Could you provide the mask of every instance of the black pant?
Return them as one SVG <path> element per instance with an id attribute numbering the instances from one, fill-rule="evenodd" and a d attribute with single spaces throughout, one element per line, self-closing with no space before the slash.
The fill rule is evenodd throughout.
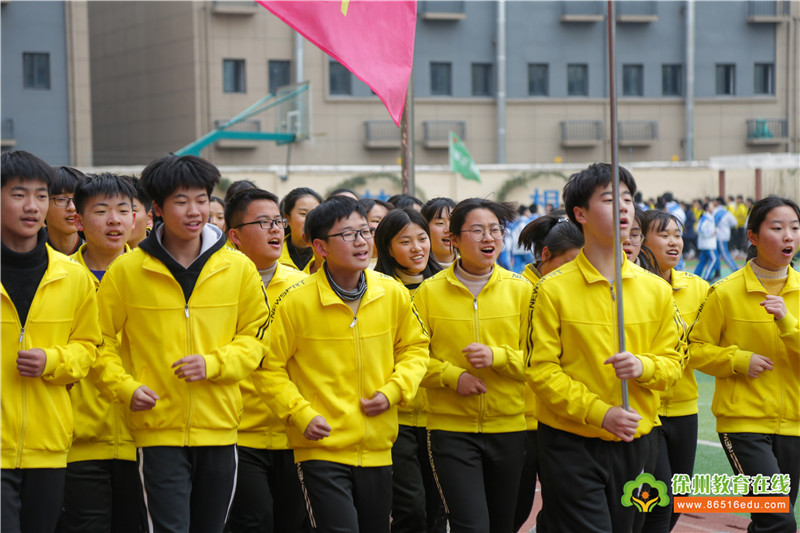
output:
<path id="1" fill-rule="evenodd" d="M 698 416 L 694 415 L 671 417 L 660 416 L 662 426 L 654 428 L 652 434 L 656 442 L 658 453 L 654 477 L 666 483 L 670 502 L 674 502 L 671 482 L 673 474 L 683 474 L 692 475 L 696 453 L 698 426 Z M 645 517 L 644 531 L 656 533 L 667 533 L 674 528 L 681 514 L 673 512 L 673 503 L 665 507 L 656 505 Z"/>
<path id="2" fill-rule="evenodd" d="M 172 533 L 210 533 L 223 531 L 224 526 L 234 493 L 237 457 L 235 444 L 227 446 L 185 447 L 156 446 L 138 449 L 138 466 L 144 489 L 144 497 L 148 518 L 148 532 L 155 533 L 167 532 Z"/>
<path id="3" fill-rule="evenodd" d="M 790 509 L 789 513 L 752 513 L 748 533 L 793 533 L 798 529 L 793 515 L 800 481 L 800 437 L 751 433 L 720 433 L 719 437 L 732 468 L 736 474 L 742 474 L 750 476 L 761 474 L 768 477 L 781 473 L 790 475 L 791 486 L 789 495 Z"/>
<path id="4" fill-rule="evenodd" d="M 358 467 L 327 461 L 311 460 L 298 463 L 297 467 L 303 489 L 308 501 L 308 506 L 311 525 L 319 533 L 390 533 L 390 523 L 392 488 L 392 466 L 372 467 Z"/>
<path id="5" fill-rule="evenodd" d="M 0 530 L 4 533 L 47 533 L 55 530 L 61 510 L 64 491 L 65 468 L 43 469 L 1 469 L 0 474 L 1 487 L 0 492 Z"/>
<path id="6" fill-rule="evenodd" d="M 227 530 L 233 533 L 302 533 L 310 530 L 305 504 L 292 450 L 274 450 L 260 449 L 238 446 L 237 450 L 239 455 L 236 491 L 230 513 Z"/>
<path id="7" fill-rule="evenodd" d="M 526 432 L 526 450 L 525 461 L 522 470 L 514 517 L 513 527 L 513 531 L 518 531 L 527 520 L 531 513 L 535 497 L 535 493 L 538 469 L 538 450 L 537 452 L 538 440 L 537 431 L 530 430 Z"/>
<path id="8" fill-rule="evenodd" d="M 525 431 L 492 434 L 482 433 L 465 433 L 434 430 L 430 432 L 431 451 L 434 474 L 438 480 L 452 533 L 475 532 L 497 532 L 508 533 L 512 528 L 521 472 L 525 457 Z"/>
<path id="9" fill-rule="evenodd" d="M 627 533 L 638 530 L 641 524 L 636 522 L 638 511 L 633 507 L 624 507 L 621 502 L 624 485 L 633 480 L 642 472 L 652 472 L 655 459 L 650 435 L 639 437 L 630 443 L 606 441 L 596 438 L 587 438 L 553 428 L 540 422 L 538 430 L 539 472 L 543 506 L 537 518 L 537 533 L 589 532 L 596 533 Z"/>
<path id="10" fill-rule="evenodd" d="M 105 533 L 109 531 L 124 533 L 138 533 L 144 530 L 144 508 L 141 484 L 136 461 L 111 460 L 92 460 L 72 462 L 67 465 L 64 498 L 64 510 L 60 522 L 60 532 L 65 533 Z"/>
<path id="11" fill-rule="evenodd" d="M 425 428 L 400 425 L 398 435 L 392 449 L 393 494 L 392 499 L 392 518 L 391 529 L 392 533 L 446 533 L 446 517 L 440 495 L 434 479 L 430 461 L 427 432 Z"/>

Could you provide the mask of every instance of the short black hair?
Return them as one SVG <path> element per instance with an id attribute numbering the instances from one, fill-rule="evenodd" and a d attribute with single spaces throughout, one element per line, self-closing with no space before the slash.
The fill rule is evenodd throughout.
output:
<path id="1" fill-rule="evenodd" d="M 328 198 L 339 195 L 347 194 L 351 194 L 357 199 L 362 199 L 354 190 L 347 188 L 341 187 L 334 190 L 328 194 Z"/>
<path id="2" fill-rule="evenodd" d="M 277 196 L 270 192 L 259 188 L 245 189 L 235 195 L 227 202 L 224 213 L 226 228 L 231 229 L 241 224 L 245 213 L 252 202 L 258 200 L 266 200 L 274 202 L 278 207 L 279 201 Z"/>
<path id="3" fill-rule="evenodd" d="M 144 208 L 145 213 L 149 212 L 152 208 L 152 201 L 148 195 L 145 192 L 140 183 L 139 178 L 134 176 L 126 175 L 121 177 L 125 178 L 132 185 L 135 191 L 135 195 L 134 197 Z"/>
<path id="4" fill-rule="evenodd" d="M 493 213 L 497 218 L 499 223 L 507 227 L 509 223 L 514 221 L 516 217 L 516 211 L 512 204 L 508 203 L 479 198 L 470 198 L 462 201 L 457 204 L 451 213 L 450 232 L 459 236 L 467 216 L 470 211 L 477 209 L 487 209 Z"/>
<path id="5" fill-rule="evenodd" d="M 392 239 L 411 223 L 415 224 L 424 230 L 430 241 L 430 232 L 428 224 L 423 215 L 410 207 L 393 210 L 382 219 L 375 232 L 374 243 L 378 258 L 375 270 L 390 276 L 395 277 L 395 270 L 403 270 L 403 268 L 390 253 Z M 421 274 L 425 280 L 443 269 L 429 251 L 427 264 Z"/>
<path id="6" fill-rule="evenodd" d="M 323 198 L 313 189 L 306 187 L 300 187 L 292 190 L 282 199 L 279 205 L 280 210 L 283 215 L 288 218 L 296 203 L 300 199 L 306 196 L 313 196 L 319 203 L 323 203 Z"/>
<path id="7" fill-rule="evenodd" d="M 249 189 L 258 188 L 256 184 L 249 180 L 237 180 L 230 185 L 226 190 L 224 199 L 225 205 L 229 202 L 231 198 L 240 192 Z"/>
<path id="8" fill-rule="evenodd" d="M 387 202 L 380 199 L 370 198 L 360 198 L 358 201 L 364 208 L 367 213 L 368 213 L 377 205 L 384 207 L 387 211 L 391 211 L 396 208 L 391 204 Z"/>
<path id="9" fill-rule="evenodd" d="M 322 203 L 314 209 L 309 212 L 305 219 L 304 232 L 310 242 L 312 242 L 316 239 L 326 239 L 328 233 L 338 220 L 347 218 L 354 213 L 357 213 L 367 220 L 367 214 L 362 205 L 352 198 L 345 196 L 334 196 L 322 202 Z"/>
<path id="10" fill-rule="evenodd" d="M 397 208 L 408 207 L 412 207 L 415 205 L 421 207 L 425 204 L 418 198 L 414 196 L 405 193 L 401 193 L 391 196 L 387 201 Z"/>
<path id="11" fill-rule="evenodd" d="M 90 175 L 79 180 L 74 190 L 74 203 L 77 213 L 82 215 L 86 206 L 90 199 L 98 196 L 107 197 L 121 196 L 130 199 L 131 205 L 136 195 L 135 190 L 131 183 L 121 176 L 107 172 Z"/>
<path id="12" fill-rule="evenodd" d="M 55 179 L 55 173 L 53 168 L 45 162 L 36 156 L 26 151 L 19 150 L 15 151 L 3 152 L 0 157 L 1 177 L 1 182 L 0 186 L 4 188 L 8 181 L 16 178 L 22 181 L 37 180 L 45 182 L 48 187 L 48 191 L 52 191 L 52 184 Z"/>
<path id="13" fill-rule="evenodd" d="M 179 189 L 204 189 L 210 198 L 214 188 L 220 181 L 220 173 L 216 166 L 201 158 L 190 155 L 179 156 L 172 154 L 168 154 L 151 162 L 141 173 L 140 182 L 144 190 L 155 204 L 162 208 L 165 199 Z"/>
<path id="14" fill-rule="evenodd" d="M 78 182 L 86 177 L 86 174 L 79 170 L 72 167 L 64 166 L 54 167 L 55 174 L 55 178 L 50 187 L 50 194 L 74 193 Z"/>
<path id="15" fill-rule="evenodd" d="M 443 212 L 447 211 L 448 217 L 455 207 L 456 203 L 451 198 L 445 197 L 436 197 L 426 202 L 421 209 L 421 213 L 429 223 L 435 218 L 440 218 Z"/>
<path id="16" fill-rule="evenodd" d="M 575 207 L 587 208 L 590 199 L 598 188 L 607 186 L 613 180 L 613 169 L 611 164 L 605 163 L 594 163 L 585 169 L 570 176 L 563 190 L 565 208 L 568 218 L 582 230 L 582 227 L 575 217 L 574 211 Z M 619 165 L 619 176 L 620 182 L 626 185 L 632 197 L 636 194 L 637 189 L 635 180 L 629 171 L 623 167 Z"/>

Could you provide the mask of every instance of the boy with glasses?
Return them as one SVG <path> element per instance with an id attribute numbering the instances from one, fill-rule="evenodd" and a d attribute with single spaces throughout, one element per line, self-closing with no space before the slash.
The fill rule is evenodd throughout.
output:
<path id="1" fill-rule="evenodd" d="M 428 363 L 427 338 L 412 308 L 408 291 L 394 279 L 368 269 L 374 231 L 370 228 L 364 208 L 351 198 L 334 196 L 308 213 L 304 230 L 318 254 L 325 259 L 323 266 L 314 274 L 298 282 L 279 297 L 271 312 L 271 342 L 261 370 L 253 372 L 254 383 L 274 413 L 284 421 L 307 501 L 311 524 L 320 533 L 332 531 L 389 532 L 392 488 L 391 449 L 398 432 L 397 406 L 413 400 Z"/>
<path id="2" fill-rule="evenodd" d="M 239 457 L 236 490 L 228 524 L 232 533 L 247 531 L 298 533 L 309 531 L 305 504 L 286 430 L 286 425 L 263 402 L 252 380 L 248 377 L 239 383 L 244 407 L 238 431 L 238 451 Z M 272 303 L 287 289 L 305 277 L 304 273 L 279 263 L 288 221 L 281 217 L 278 197 L 267 191 L 253 187 L 243 191 L 230 198 L 225 208 L 225 224 L 229 242 L 253 261 L 265 285 L 268 303 Z"/>
<path id="3" fill-rule="evenodd" d="M 48 238 L 48 245 L 68 256 L 74 254 L 84 242 L 75 223 L 76 208 L 74 201 L 74 191 L 79 180 L 85 178 L 84 174 L 80 171 L 71 167 L 61 166 L 54 168 L 54 179 L 50 189 L 50 203 L 46 218 Z"/>

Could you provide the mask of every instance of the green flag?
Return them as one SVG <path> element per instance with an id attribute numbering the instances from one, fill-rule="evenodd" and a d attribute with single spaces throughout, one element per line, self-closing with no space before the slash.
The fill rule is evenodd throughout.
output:
<path id="1" fill-rule="evenodd" d="M 473 180 L 481 183 L 480 172 L 477 166 L 463 142 L 455 132 L 451 132 L 450 137 L 449 151 L 450 171 L 459 173 L 465 178 L 469 180 Z"/>

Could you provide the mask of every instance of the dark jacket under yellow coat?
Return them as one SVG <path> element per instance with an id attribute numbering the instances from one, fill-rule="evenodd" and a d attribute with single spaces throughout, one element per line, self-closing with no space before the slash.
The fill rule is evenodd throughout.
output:
<path id="1" fill-rule="evenodd" d="M 289 445 L 285 423 L 272 412 L 264 402 L 253 381 L 252 377 L 247 377 L 239 383 L 244 407 L 238 431 L 238 445 L 258 449 L 284 450 L 289 449 Z M 278 263 L 272 278 L 266 288 L 267 300 L 271 305 L 294 284 L 308 276 L 302 272 Z"/>
<path id="2" fill-rule="evenodd" d="M 69 392 L 74 418 L 74 429 L 72 445 L 68 457 L 68 462 L 116 459 L 136 461 L 136 450 L 133 438 L 127 426 L 128 409 L 120 403 L 101 394 L 95 383 L 98 378 L 99 367 L 96 360 L 87 377 L 75 384 Z M 99 287 L 100 281 L 94 276 L 86 265 L 83 255 L 88 245 L 84 243 L 71 257 L 85 268 L 95 283 L 95 288 Z M 125 252 L 131 251 L 126 243 Z"/>
<path id="3" fill-rule="evenodd" d="M 698 370 L 717 377 L 712 410 L 717 419 L 717 432 L 742 432 L 800 436 L 800 306 L 800 274 L 790 267 L 786 283 L 780 295 L 784 300 L 788 315 L 778 321 L 760 305 L 768 294 L 749 264 L 713 285 L 689 334 L 691 362 Z M 767 357 L 775 364 L 772 370 L 764 371 L 755 379 L 748 376 L 750 360 L 754 352 Z"/>
<path id="4" fill-rule="evenodd" d="M 135 389 L 145 384 L 160 397 L 153 409 L 130 413 L 130 428 L 137 447 L 162 446 L 207 446 L 236 444 L 242 402 L 238 382 L 248 376 L 264 356 L 265 319 L 267 308 L 263 283 L 252 261 L 240 252 L 223 247 L 211 255 L 203 266 L 188 303 L 179 284 L 164 264 L 138 248 L 122 256 L 111 265 L 104 276 L 98 294 L 104 343 L 99 356 L 102 369 L 101 390 L 108 389 L 122 405 L 129 406 Z M 189 383 L 177 377 L 171 365 L 180 358 L 193 354 L 203 355 L 206 367 L 206 379 Z"/>
<path id="5" fill-rule="evenodd" d="M 2 366 L 0 370 L 2 398 L 0 426 L 1 444 L 0 467 L 4 469 L 25 468 L 65 468 L 73 430 L 73 414 L 66 386 L 85 377 L 96 357 L 97 347 L 102 341 L 99 325 L 95 289 L 89 274 L 77 263 L 47 245 L 48 265 L 31 304 L 25 325 L 20 324 L 18 314 L 4 286 L 0 298 L 0 311 L 2 346 Z M 16 366 L 17 352 L 41 347 L 47 356 L 43 374 L 38 378 L 21 377 Z"/>
<path id="6" fill-rule="evenodd" d="M 665 416 L 683 416 L 697 414 L 698 410 L 697 402 L 698 398 L 698 390 L 692 360 L 687 358 L 682 377 L 673 385 L 668 385 L 665 390 L 660 392 L 661 404 L 658 415 Z M 680 313 L 686 333 L 688 334 L 688 328 L 694 323 L 702 303 L 705 299 L 709 288 L 708 283 L 700 277 L 688 272 L 678 271 L 672 268 L 671 275 L 671 284 L 675 301 Z"/>
<path id="7" fill-rule="evenodd" d="M 476 298 L 454 274 L 455 264 L 423 282 L 414 294 L 414 303 L 423 322 L 430 335 L 430 364 L 422 385 L 427 388 L 429 405 L 427 429 L 472 433 L 499 433 L 525 430 L 524 373 L 529 325 L 529 314 L 533 287 L 527 280 L 496 265 L 487 283 Z M 461 350 L 473 342 L 488 346 L 493 351 L 493 362 L 489 368 L 473 369 Z M 485 394 L 462 396 L 456 391 L 459 378 L 465 371 L 479 378 L 486 384 L 487 390 Z"/>
<path id="8" fill-rule="evenodd" d="M 276 302 L 271 311 L 269 350 L 260 370 L 253 373 L 254 382 L 273 411 L 286 422 L 289 440 L 296 461 L 321 460 L 366 467 L 391 465 L 391 446 L 398 433 L 397 406 L 406 404 L 414 398 L 428 363 L 427 338 L 411 304 L 407 289 L 390 277 L 370 270 L 365 271 L 367 286 L 356 315 L 331 288 L 323 268 L 296 284 Z M 383 392 L 392 407 L 380 415 L 367 417 L 360 403 L 361 399 L 371 399 L 376 392 Z M 315 416 L 323 416 L 331 428 L 330 436 L 318 441 L 307 440 L 302 434 Z"/>
<path id="9" fill-rule="evenodd" d="M 577 258 L 542 278 L 535 288 L 532 345 L 527 373 L 538 399 L 536 414 L 540 423 L 582 436 L 612 441 L 621 440 L 602 428 L 602 422 L 609 408 L 621 405 L 621 384 L 612 365 L 603 362 L 618 351 L 617 315 L 614 286 L 588 262 L 583 249 Z M 668 282 L 623 259 L 622 270 L 626 349 L 642 361 L 643 373 L 638 379 L 628 381 L 630 406 L 642 416 L 635 437 L 648 434 L 656 423 L 660 401 L 658 392 L 679 379 L 682 371 L 683 327 Z"/>

